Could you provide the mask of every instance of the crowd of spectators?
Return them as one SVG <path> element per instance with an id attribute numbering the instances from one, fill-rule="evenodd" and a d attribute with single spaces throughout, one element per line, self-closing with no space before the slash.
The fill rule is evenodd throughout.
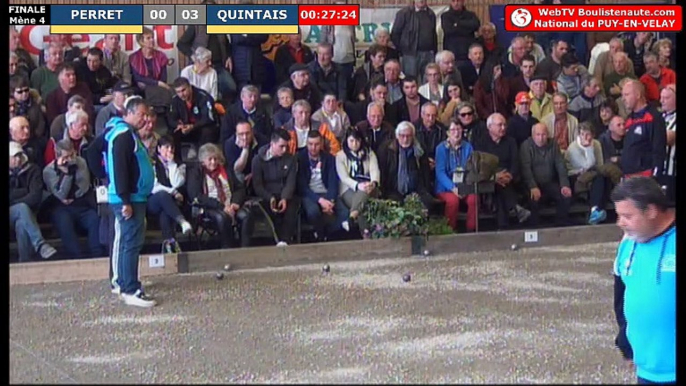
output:
<path id="1" fill-rule="evenodd" d="M 499 45 L 494 23 L 483 23 L 458 0 L 438 18 L 444 35 L 442 51 L 438 48 L 437 17 L 424 0 L 418 0 L 399 11 L 390 31 L 381 27 L 374 31 L 375 42 L 358 57 L 353 26 L 324 27 L 322 41 L 310 48 L 297 33 L 275 51 L 276 85 L 267 104 L 262 96 L 267 75 L 260 47 L 267 35 L 211 35 L 204 26 L 188 26 L 176 45 L 188 63 L 177 79 L 168 79 L 169 58 L 155 46 L 151 29 L 135 37 L 140 49 L 128 56 L 120 47 L 121 35 L 105 34 L 103 48 L 76 49 L 67 35 L 51 35 L 37 64 L 19 44 L 17 30 L 10 26 L 10 224 L 16 235 L 21 261 L 37 254 L 46 259 L 58 252 L 43 239 L 38 221 L 52 222 L 62 240 L 60 253 L 73 257 L 106 255 L 107 237 L 96 192 L 106 177 L 93 173 L 111 119 L 124 115 L 126 98 L 140 94 L 151 106 L 139 135 L 155 165 L 155 188 L 148 202 L 148 217 L 157 220 L 164 236 L 164 251 L 179 251 L 176 233 L 190 234 L 201 225 L 215 227 L 223 248 L 249 246 L 255 215 L 267 215 L 274 224 L 275 242 L 281 246 L 293 241 L 298 215 L 314 227 L 316 240 L 325 241 L 336 231 L 370 233 L 364 215 L 366 200 L 378 197 L 401 201 L 415 192 L 427 208 L 440 207 L 451 228 L 458 230 L 458 211 L 467 210 L 466 231 L 474 231 L 481 198 L 464 180 L 469 161 L 474 153 L 495 155 L 493 206 L 499 230 L 519 222 L 539 226 L 541 206 L 550 200 L 556 205 L 556 224 L 569 225 L 569 209 L 576 196 L 589 202 L 588 225 L 606 221 L 609 190 L 623 178 L 638 175 L 654 175 L 674 199 L 676 118 L 676 76 L 673 66 L 673 41 L 652 32 L 602 35 L 589 47 L 578 45 L 576 36 L 522 33 L 506 47 Z M 78 241 L 79 231 L 89 239 L 85 250 Z"/>

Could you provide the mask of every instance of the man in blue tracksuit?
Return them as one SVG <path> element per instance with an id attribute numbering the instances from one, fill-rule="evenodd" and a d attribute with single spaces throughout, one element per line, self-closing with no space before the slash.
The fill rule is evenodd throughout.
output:
<path id="1" fill-rule="evenodd" d="M 154 184 L 154 172 L 151 160 L 145 147 L 136 132 L 143 127 L 149 107 L 141 97 L 132 97 L 124 103 L 126 111 L 123 118 L 116 117 L 107 122 L 105 140 L 107 145 L 106 160 L 106 168 L 109 179 L 108 188 L 108 201 L 115 217 L 114 230 L 115 237 L 112 246 L 113 281 L 119 288 L 125 304 L 143 307 L 154 307 L 155 301 L 145 295 L 138 277 L 139 256 L 145 240 L 145 225 L 146 203 Z"/>
<path id="2" fill-rule="evenodd" d="M 676 227 L 674 210 L 668 207 L 667 198 L 656 181 L 649 177 L 634 177 L 622 181 L 612 193 L 612 199 L 615 203 L 619 226 L 626 234 L 619 246 L 614 266 L 615 284 L 614 308 L 619 330 L 615 343 L 625 359 L 635 365 L 638 384 L 676 384 Z"/>

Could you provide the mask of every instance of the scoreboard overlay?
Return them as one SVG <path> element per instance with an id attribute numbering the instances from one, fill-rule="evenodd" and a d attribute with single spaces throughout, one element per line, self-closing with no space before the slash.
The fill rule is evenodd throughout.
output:
<path id="1" fill-rule="evenodd" d="M 360 5 L 274 5 L 269 5 L 9 5 L 10 25 L 50 25 L 50 34 L 142 34 L 144 25 L 207 25 L 207 34 L 298 34 L 300 25 L 359 25 Z"/>

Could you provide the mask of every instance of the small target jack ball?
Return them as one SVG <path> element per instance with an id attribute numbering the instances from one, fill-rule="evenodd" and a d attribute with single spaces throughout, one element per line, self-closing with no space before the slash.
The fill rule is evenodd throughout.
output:
<path id="1" fill-rule="evenodd" d="M 511 250 L 516 251 L 518 249 L 518 245 L 516 244 L 512 244 L 511 246 Z"/>
<path id="2" fill-rule="evenodd" d="M 405 281 L 406 283 L 411 281 L 411 274 L 409 273 L 405 273 L 407 274 L 404 274 L 402 279 L 403 279 L 404 283 Z"/>
<path id="3" fill-rule="evenodd" d="M 322 267 L 322 271 L 325 273 L 329 273 L 330 271 L 330 266 L 327 264 L 326 264 Z"/>
<path id="4" fill-rule="evenodd" d="M 231 267 L 231 265 L 230 264 L 226 264 L 226 266 L 225 264 L 223 268 L 225 272 L 226 270 L 227 272 L 230 271 Z"/>
<path id="5" fill-rule="evenodd" d="M 430 256 L 430 254 L 431 254 L 429 250 L 424 250 L 423 253 L 424 256 Z"/>
<path id="6" fill-rule="evenodd" d="M 224 274 L 221 272 L 216 273 L 216 276 L 215 276 L 217 280 L 222 280 L 224 278 Z"/>

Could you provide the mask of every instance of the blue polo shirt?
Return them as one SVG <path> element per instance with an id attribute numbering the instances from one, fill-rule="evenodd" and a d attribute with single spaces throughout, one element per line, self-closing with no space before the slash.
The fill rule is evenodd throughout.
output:
<path id="1" fill-rule="evenodd" d="M 632 348 L 638 377 L 655 382 L 676 382 L 676 226 L 674 225 L 660 235 L 644 243 L 640 243 L 627 238 L 620 242 L 614 266 L 615 275 L 620 277 L 625 286 L 624 299 L 624 314 L 627 323 L 626 336 Z"/>

